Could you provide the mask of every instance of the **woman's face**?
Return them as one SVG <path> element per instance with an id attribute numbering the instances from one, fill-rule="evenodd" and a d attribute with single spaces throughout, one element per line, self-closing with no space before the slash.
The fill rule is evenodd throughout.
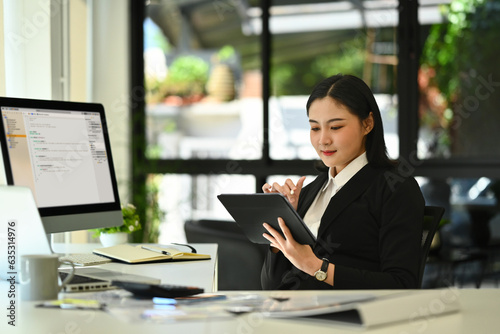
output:
<path id="1" fill-rule="evenodd" d="M 343 168 L 365 151 L 365 147 L 366 135 L 373 129 L 373 117 L 371 112 L 367 119 L 362 122 L 357 116 L 349 112 L 347 108 L 330 97 L 315 100 L 310 106 L 309 111 L 309 121 L 311 129 L 310 134 L 311 143 L 325 165 L 329 167 L 335 167 L 335 174 L 339 173 Z"/>

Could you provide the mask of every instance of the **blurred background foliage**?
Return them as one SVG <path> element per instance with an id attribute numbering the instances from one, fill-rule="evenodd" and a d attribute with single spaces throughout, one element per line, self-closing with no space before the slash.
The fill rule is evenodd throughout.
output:
<path id="1" fill-rule="evenodd" d="M 357 38 L 341 43 L 336 52 L 320 54 L 311 58 L 304 58 L 291 62 L 281 62 L 272 64 L 271 72 L 271 76 L 273 84 L 272 90 L 272 94 L 276 96 L 291 95 L 302 95 L 306 92 L 311 91 L 313 86 L 326 77 L 340 73 L 351 74 L 362 77 L 365 60 L 365 43 L 364 38 Z"/>
<path id="2" fill-rule="evenodd" d="M 496 86 L 500 86 L 500 68 L 497 64 L 499 51 L 498 34 L 500 30 L 500 0 L 455 0 L 448 5 L 443 6 L 443 13 L 449 23 L 433 25 L 423 49 L 421 60 L 422 68 L 428 76 L 428 86 L 437 87 L 444 102 L 443 108 L 435 108 L 434 113 L 443 129 L 444 136 L 440 136 L 441 144 L 448 145 L 452 156 L 493 156 L 490 147 L 495 128 L 500 121 L 500 114 L 496 111 L 500 101 Z M 484 131 L 485 136 L 473 136 L 474 132 L 481 127 Z M 420 121 L 433 118 L 423 114 Z"/>
<path id="3" fill-rule="evenodd" d="M 435 79 L 438 86 L 448 101 L 452 103 L 460 92 L 461 86 L 460 82 L 465 82 L 470 75 L 466 73 L 470 69 L 489 71 L 499 67 L 491 60 L 496 60 L 498 56 L 498 32 L 500 28 L 500 0 L 455 0 L 448 6 L 442 6 L 444 12 L 449 24 L 437 24 L 432 26 L 422 53 L 422 63 L 434 68 L 439 74 Z"/>

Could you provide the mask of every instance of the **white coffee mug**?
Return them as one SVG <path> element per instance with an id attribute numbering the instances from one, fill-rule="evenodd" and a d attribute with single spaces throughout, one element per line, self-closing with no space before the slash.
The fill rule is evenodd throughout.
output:
<path id="1" fill-rule="evenodd" d="M 22 300 L 52 300 L 58 298 L 58 294 L 73 277 L 75 272 L 74 264 L 70 261 L 63 261 L 59 260 L 58 256 L 54 254 L 44 255 L 36 254 L 38 255 L 21 255 L 20 279 L 21 293 L 20 295 Z M 58 270 L 59 266 L 64 263 L 71 265 L 72 269 L 70 274 L 59 284 L 60 280 Z"/>

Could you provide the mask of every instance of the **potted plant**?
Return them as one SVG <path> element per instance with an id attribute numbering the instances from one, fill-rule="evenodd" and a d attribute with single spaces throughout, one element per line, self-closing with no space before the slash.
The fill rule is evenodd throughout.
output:
<path id="1" fill-rule="evenodd" d="M 133 232 L 141 229 L 142 227 L 139 220 L 139 217 L 136 211 L 136 207 L 131 204 L 126 204 L 121 207 L 123 218 L 123 225 L 112 227 L 93 229 L 93 237 L 95 238 L 99 237 L 101 242 L 104 247 L 109 247 L 114 245 L 126 243 L 128 240 L 128 235 Z"/>
<path id="2" fill-rule="evenodd" d="M 205 86 L 208 79 L 208 74 L 209 66 L 204 60 L 199 57 L 191 55 L 185 55 L 175 59 L 169 67 L 167 76 L 161 86 L 162 91 L 165 97 L 164 102 L 168 103 L 174 96 L 183 100 L 180 104 L 189 104 L 201 100 L 205 92 Z"/>

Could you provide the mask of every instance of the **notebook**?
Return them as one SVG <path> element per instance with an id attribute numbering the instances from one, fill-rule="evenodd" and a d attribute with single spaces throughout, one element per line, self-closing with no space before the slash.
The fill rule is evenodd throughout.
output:
<path id="1" fill-rule="evenodd" d="M 131 264 L 174 261 L 197 260 L 207 260 L 211 258 L 210 255 L 205 254 L 191 253 L 183 252 L 176 248 L 147 245 L 138 245 L 123 244 L 119 245 L 97 249 L 93 251 L 95 254 L 103 256 L 123 262 Z"/>
<path id="2" fill-rule="evenodd" d="M 28 187 L 12 186 L 0 186 L 0 244 L 9 246 L 13 254 L 9 259 L 7 252 L 0 254 L 0 278 L 5 279 L 15 276 L 18 283 L 19 281 L 20 263 L 21 256 L 27 254 L 53 254 L 46 234 L 34 199 L 31 191 Z M 98 289 L 101 290 L 104 283 L 109 288 L 111 280 L 122 281 L 129 281 L 153 284 L 158 284 L 162 281 L 160 279 L 137 275 L 126 274 L 109 270 L 102 268 L 91 267 L 87 268 L 77 268 L 75 273 L 80 276 L 84 276 L 105 281 L 98 284 L 94 284 L 92 289 L 88 284 L 81 285 L 78 278 L 68 284 L 65 291 L 77 291 L 96 290 L 95 285 L 100 285 Z M 60 269 L 66 271 L 69 269 Z"/>

